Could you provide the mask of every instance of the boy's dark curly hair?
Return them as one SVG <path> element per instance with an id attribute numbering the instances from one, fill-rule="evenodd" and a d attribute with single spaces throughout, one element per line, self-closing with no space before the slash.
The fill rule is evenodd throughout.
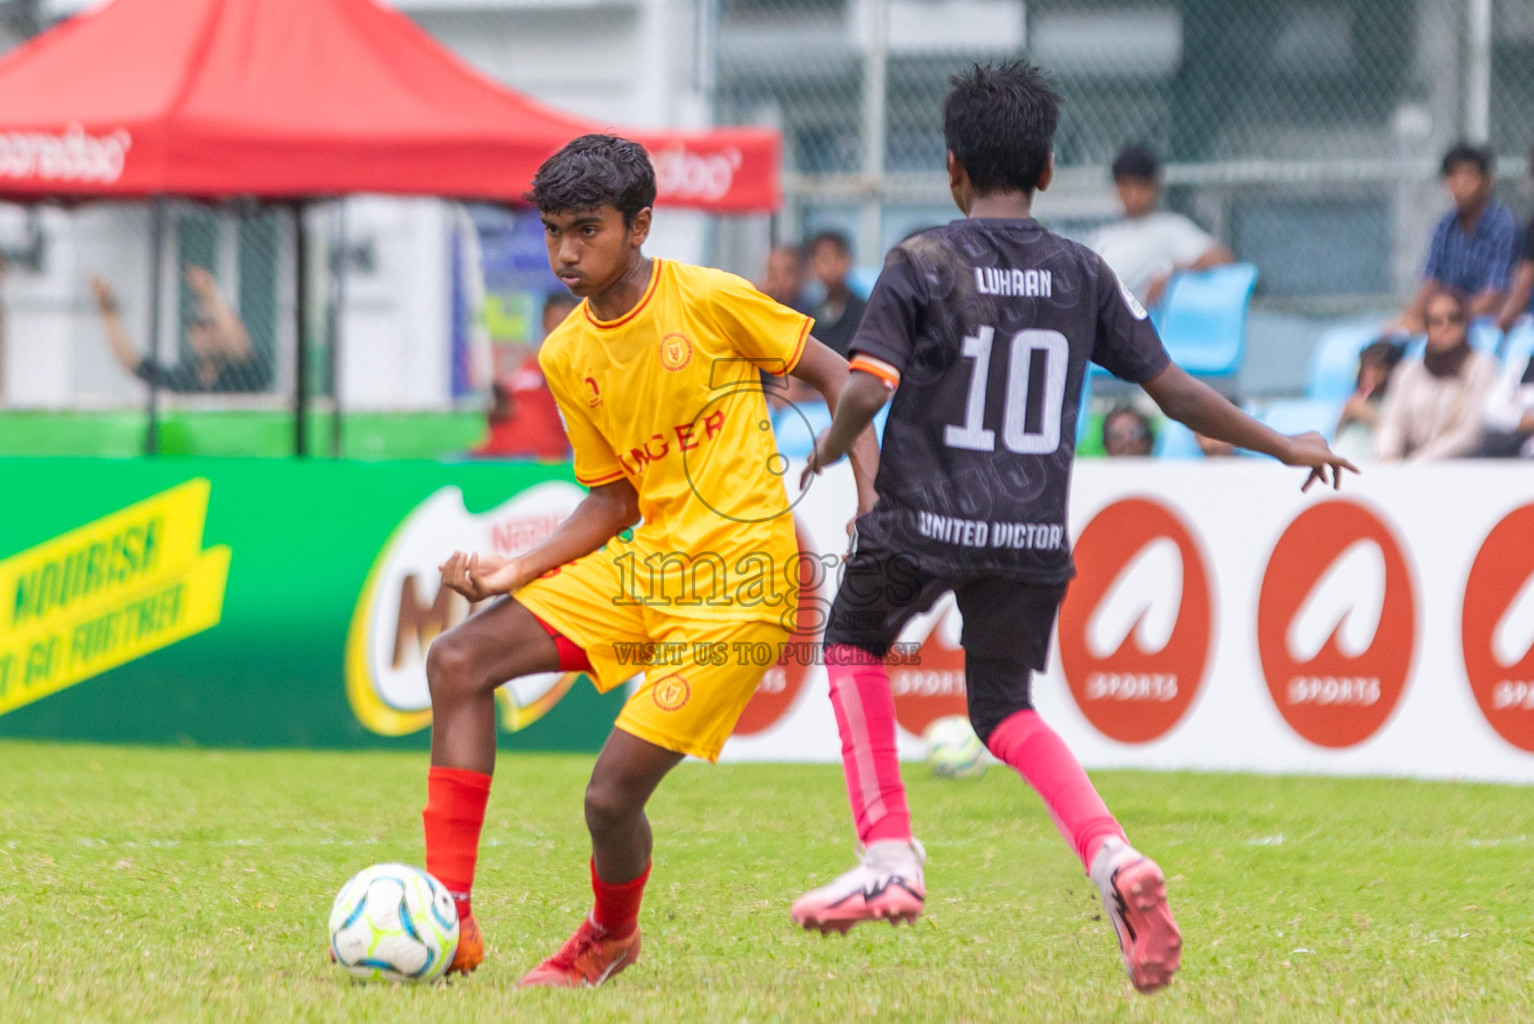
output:
<path id="1" fill-rule="evenodd" d="M 655 202 L 657 189 L 653 165 L 643 147 L 631 140 L 609 135 L 589 134 L 573 140 L 542 164 L 523 198 L 543 213 L 556 213 L 574 210 L 591 210 L 609 204 L 623 213 L 625 225 L 632 225 L 635 215 Z"/>

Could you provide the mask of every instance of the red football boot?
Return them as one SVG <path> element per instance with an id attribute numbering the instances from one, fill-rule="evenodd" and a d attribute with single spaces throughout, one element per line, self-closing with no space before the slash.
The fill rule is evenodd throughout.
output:
<path id="1" fill-rule="evenodd" d="M 626 968 L 638 958 L 640 947 L 640 933 L 637 927 L 628 935 L 618 938 L 609 935 L 587 918 L 560 950 L 525 975 L 519 984 L 529 987 L 589 987 L 599 985 Z"/>
<path id="2" fill-rule="evenodd" d="M 461 974 L 466 976 L 475 970 L 483 962 L 485 955 L 483 936 L 471 911 L 460 919 L 459 939 L 455 954 L 446 974 Z"/>

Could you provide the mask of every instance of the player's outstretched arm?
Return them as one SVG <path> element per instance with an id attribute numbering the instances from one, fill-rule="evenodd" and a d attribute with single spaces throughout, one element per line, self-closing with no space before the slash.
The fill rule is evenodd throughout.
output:
<path id="1" fill-rule="evenodd" d="M 1243 448 L 1272 456 L 1287 465 L 1308 467 L 1311 471 L 1301 490 L 1308 490 L 1317 480 L 1340 488 L 1342 469 L 1358 473 L 1356 466 L 1330 450 L 1323 436 L 1314 432 L 1284 436 L 1250 417 L 1210 387 L 1192 377 L 1174 363 L 1142 386 L 1164 413 L 1198 433 Z"/>
<path id="2" fill-rule="evenodd" d="M 444 584 L 476 603 L 496 595 L 511 593 L 548 571 L 599 549 L 615 535 L 634 524 L 640 518 L 636 490 L 626 478 L 593 488 L 570 515 L 546 538 L 536 546 L 513 556 L 456 552 L 439 567 Z"/>
<path id="3" fill-rule="evenodd" d="M 801 485 L 821 468 L 849 453 L 859 496 L 858 514 L 868 511 L 878 499 L 874 484 L 878 467 L 878 444 L 871 426 L 873 418 L 888 398 L 888 391 L 883 383 L 865 373 L 850 370 L 846 359 L 811 336 L 806 343 L 806 348 L 791 374 L 814 387 L 824 396 L 833 416 L 833 425 L 817 442 Z M 839 423 L 848 433 L 833 457 L 824 457 L 823 447 L 826 436 L 838 430 Z M 851 390 L 859 378 L 874 382 L 878 387 L 877 404 L 868 405 L 872 397 Z"/>

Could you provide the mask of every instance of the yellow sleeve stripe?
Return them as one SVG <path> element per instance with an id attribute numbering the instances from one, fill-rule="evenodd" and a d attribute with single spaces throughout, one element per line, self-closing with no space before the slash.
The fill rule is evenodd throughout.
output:
<path id="1" fill-rule="evenodd" d="M 859 353 L 850 361 L 849 369 L 865 372 L 880 379 L 889 389 L 894 390 L 898 387 L 900 380 L 900 373 L 895 367 L 888 363 L 863 353 Z"/>
<path id="2" fill-rule="evenodd" d="M 589 478 L 577 473 L 576 478 L 578 482 L 587 487 L 599 486 L 614 482 L 626 475 L 621 468 L 608 473 Z"/>
<path id="3" fill-rule="evenodd" d="M 803 323 L 796 345 L 781 375 L 789 374 L 801 359 L 809 337 L 813 319 L 806 316 Z"/>

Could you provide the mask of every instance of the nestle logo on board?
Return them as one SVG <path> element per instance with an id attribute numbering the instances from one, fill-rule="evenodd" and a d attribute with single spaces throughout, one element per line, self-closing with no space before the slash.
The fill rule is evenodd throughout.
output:
<path id="1" fill-rule="evenodd" d="M 743 156 L 738 149 L 732 148 L 706 153 L 690 151 L 681 146 L 673 146 L 651 154 L 656 174 L 658 198 L 671 200 L 716 201 L 728 194 L 734 182 L 734 175 L 742 166 Z"/>

